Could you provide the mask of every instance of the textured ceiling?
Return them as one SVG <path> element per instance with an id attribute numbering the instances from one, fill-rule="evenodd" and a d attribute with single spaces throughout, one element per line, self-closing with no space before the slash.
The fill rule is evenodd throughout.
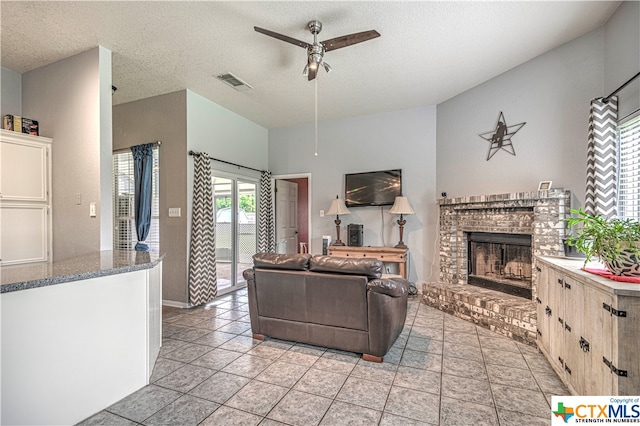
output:
<path id="1" fill-rule="evenodd" d="M 113 55 L 113 84 L 119 88 L 114 97 L 114 105 L 183 89 L 189 89 L 267 128 L 286 127 L 312 122 L 314 115 L 314 84 L 301 75 L 307 57 L 304 49 L 254 32 L 254 25 L 309 42 L 314 38 L 305 27 L 308 21 L 318 18 L 324 25 L 319 41 L 375 28 L 382 36 L 367 42 L 326 53 L 325 60 L 334 68 L 330 74 L 318 71 L 319 120 L 333 119 L 437 104 L 541 54 L 604 24 L 621 2 L 585 1 L 555 2 L 297 2 L 205 2 L 150 2 L 10 2 L 2 0 L 1 5 L 1 63 L 3 67 L 23 73 L 100 45 L 110 49 Z M 237 92 L 214 77 L 230 71 L 253 86 L 254 90 Z"/>

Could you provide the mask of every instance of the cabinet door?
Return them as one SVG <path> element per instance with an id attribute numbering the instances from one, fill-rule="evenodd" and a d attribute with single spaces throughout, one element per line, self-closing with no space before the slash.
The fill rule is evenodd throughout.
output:
<path id="1" fill-rule="evenodd" d="M 583 322 L 585 310 L 585 298 L 584 285 L 564 276 L 563 282 L 565 306 L 564 317 L 564 343 L 565 377 L 574 388 L 577 391 L 582 394 L 584 388 L 585 374 L 585 354 L 580 345 L 580 337 L 583 333 Z"/>
<path id="2" fill-rule="evenodd" d="M 612 375 L 613 379 L 613 395 L 640 395 L 640 363 L 639 359 L 640 349 L 640 297 L 626 296 L 618 295 L 613 302 L 617 310 L 626 312 L 626 316 L 611 316 L 613 332 L 612 342 L 614 342 L 613 347 L 612 359 L 614 364 L 618 369 L 627 371 L 627 377 L 622 376 Z"/>
<path id="3" fill-rule="evenodd" d="M 41 204 L 14 204 L 4 203 L 0 208 L 1 238 L 0 247 L 1 261 L 2 267 L 13 264 L 48 261 L 48 207 Z"/>
<path id="4" fill-rule="evenodd" d="M 3 201 L 47 202 L 48 188 L 47 182 L 48 176 L 48 154 L 49 146 L 41 143 L 25 141 L 16 141 L 3 139 L 0 145 L 0 193 Z"/>
<path id="5" fill-rule="evenodd" d="M 549 306 L 551 310 L 551 315 L 549 319 L 549 329 L 550 333 L 549 350 L 549 354 L 551 358 L 551 362 L 558 370 L 564 370 L 564 356 L 565 358 L 564 348 L 564 283 L 562 274 L 550 268 L 548 277 L 549 287 L 548 285 L 549 295 Z"/>
<path id="6" fill-rule="evenodd" d="M 537 307 L 537 313 L 538 345 L 544 348 L 548 353 L 550 345 L 550 331 L 549 327 L 550 323 L 550 316 L 548 313 L 551 308 L 549 306 L 549 268 L 544 265 L 539 268 L 537 278 L 538 282 L 536 303 Z"/>
<path id="7" fill-rule="evenodd" d="M 612 361 L 612 318 L 610 312 L 603 308 L 603 304 L 611 306 L 612 296 L 588 285 L 584 285 L 584 327 L 580 335 L 585 341 L 582 346 L 585 359 L 585 373 L 583 395 L 616 395 L 613 391 L 613 376 L 610 370 L 603 361 L 603 357 Z"/>

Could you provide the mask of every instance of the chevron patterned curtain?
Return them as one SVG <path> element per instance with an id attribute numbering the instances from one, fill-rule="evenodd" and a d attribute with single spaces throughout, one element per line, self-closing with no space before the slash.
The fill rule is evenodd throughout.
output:
<path id="1" fill-rule="evenodd" d="M 259 216 L 258 225 L 258 252 L 275 252 L 275 222 L 273 204 L 273 195 L 271 181 L 272 176 L 270 171 L 265 171 L 261 172 L 260 187 Z"/>
<path id="2" fill-rule="evenodd" d="M 205 304 L 217 296 L 217 280 L 215 242 L 215 227 L 213 203 L 213 194 L 210 158 L 205 154 L 194 155 L 194 182 L 189 267 L 189 303 L 193 306 Z"/>
<path id="3" fill-rule="evenodd" d="M 601 98 L 592 100 L 590 110 L 587 157 L 587 176 L 586 197 L 584 209 L 589 215 L 600 214 L 606 217 L 612 217 L 617 215 L 617 159 L 616 136 L 618 97 L 612 96 L 608 103 L 604 103 Z"/>

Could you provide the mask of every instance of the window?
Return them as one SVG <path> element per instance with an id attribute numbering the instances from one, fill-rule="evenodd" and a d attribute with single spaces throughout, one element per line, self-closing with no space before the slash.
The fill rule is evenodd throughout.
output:
<path id="1" fill-rule="evenodd" d="M 640 220 L 640 115 L 618 126 L 619 158 L 618 207 L 618 217 Z"/>
<path id="2" fill-rule="evenodd" d="M 137 241 L 134 206 L 134 162 L 131 150 L 113 154 L 113 183 L 114 209 L 113 246 L 114 250 L 133 250 Z M 159 251 L 159 153 L 156 145 L 153 150 L 152 193 L 152 214 L 150 231 L 146 241 L 150 251 Z"/>

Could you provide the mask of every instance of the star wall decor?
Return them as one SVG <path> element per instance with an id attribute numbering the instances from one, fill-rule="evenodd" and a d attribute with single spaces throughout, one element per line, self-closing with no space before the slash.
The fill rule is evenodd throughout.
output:
<path id="1" fill-rule="evenodd" d="M 502 112 L 500 112 L 495 129 L 491 131 L 479 134 L 480 137 L 490 142 L 489 151 L 488 150 L 487 161 L 489 161 L 500 149 L 504 150 L 510 154 L 515 156 L 515 151 L 511 139 L 526 123 L 526 122 L 508 126 Z"/>

